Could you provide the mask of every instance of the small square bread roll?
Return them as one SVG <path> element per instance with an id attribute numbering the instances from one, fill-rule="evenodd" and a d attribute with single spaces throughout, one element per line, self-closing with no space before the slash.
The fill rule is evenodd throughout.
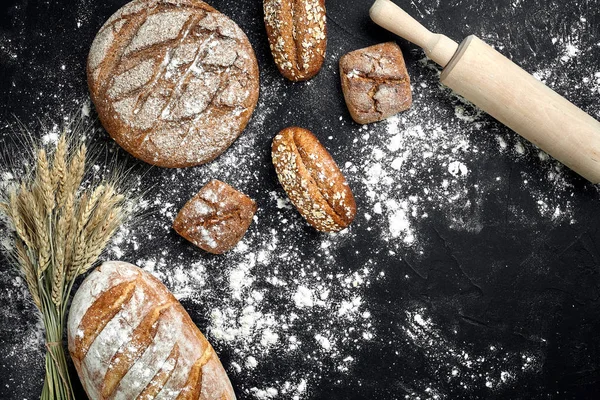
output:
<path id="1" fill-rule="evenodd" d="M 353 119 L 360 124 L 366 124 L 383 120 L 400 112 L 409 109 L 412 103 L 410 80 L 401 50 L 395 42 L 389 42 L 350 52 L 340 59 L 340 71 L 342 87 L 346 103 Z"/>
<path id="2" fill-rule="evenodd" d="M 173 227 L 177 233 L 195 245 L 210 253 L 217 254 L 222 254 L 233 248 L 243 237 L 250 225 L 257 208 L 256 203 L 247 196 L 225 183 L 217 180 L 212 180 L 203 187 L 179 212 L 174 222 Z"/>

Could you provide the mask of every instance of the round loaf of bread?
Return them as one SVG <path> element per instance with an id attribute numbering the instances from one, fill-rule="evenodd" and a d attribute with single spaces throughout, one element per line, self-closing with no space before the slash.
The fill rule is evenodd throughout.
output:
<path id="1" fill-rule="evenodd" d="M 117 11 L 103 26 L 93 42 L 89 55 L 87 67 L 89 90 L 102 124 L 115 141 L 131 154 L 151 164 L 163 167 L 186 167 L 202 164 L 212 160 L 225 151 L 245 128 L 257 104 L 259 91 L 259 70 L 253 49 L 245 34 L 232 20 L 200 0 L 134 0 Z"/>
<path id="2" fill-rule="evenodd" d="M 356 204 L 352 192 L 339 168 L 329 153 L 312 133 L 305 129 L 297 127 L 291 127 L 283 130 L 274 138 L 272 145 L 272 158 L 279 180 L 291 201 L 307 221 L 317 230 L 325 232 L 332 232 L 339 231 L 349 226 L 356 214 Z"/>
<path id="3" fill-rule="evenodd" d="M 85 391 L 91 400 L 174 399 L 180 400 L 215 399 L 223 400 L 236 399 L 227 375 L 213 349 L 180 304 L 162 283 L 148 273 L 133 265 L 121 262 L 106 262 L 90 274 L 81 285 L 73 299 L 67 323 L 69 351 Z"/>

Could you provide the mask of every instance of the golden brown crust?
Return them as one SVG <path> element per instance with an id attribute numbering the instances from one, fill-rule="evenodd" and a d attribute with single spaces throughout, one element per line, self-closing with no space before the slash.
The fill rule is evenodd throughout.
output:
<path id="1" fill-rule="evenodd" d="M 347 106 L 353 119 L 360 124 L 366 124 L 382 120 L 410 108 L 412 101 L 410 82 L 401 50 L 395 42 L 389 42 L 350 52 L 340 59 L 340 72 L 342 87 Z"/>
<path id="2" fill-rule="evenodd" d="M 349 226 L 356 214 L 356 205 L 354 197 L 341 171 L 331 156 L 311 132 L 303 128 L 291 127 L 283 130 L 275 138 L 272 145 L 272 158 L 279 180 L 291 201 L 308 222 L 318 230 L 326 232 L 339 231 Z"/>
<path id="3" fill-rule="evenodd" d="M 213 160 L 231 145 L 247 125 L 257 103 L 259 90 L 258 65 L 251 45 L 246 36 L 234 22 L 200 0 L 135 0 L 123 7 L 109 19 L 101 29 L 93 42 L 88 59 L 87 71 L 90 93 L 104 127 L 117 143 L 134 156 L 152 164 L 163 167 L 184 167 L 202 164 Z"/>
<path id="4" fill-rule="evenodd" d="M 272 54 L 279 70 L 284 77 L 292 81 L 303 81 L 314 77 L 320 70 L 324 61 L 327 40 L 325 0 L 264 0 L 263 4 L 266 29 Z"/>
<path id="5" fill-rule="evenodd" d="M 231 249 L 241 240 L 251 223 L 257 208 L 256 203 L 247 196 L 225 183 L 217 180 L 212 180 L 203 187 L 180 211 L 175 219 L 173 226 L 174 230 L 187 240 L 206 251 L 215 254 L 221 254 Z"/>
<path id="6" fill-rule="evenodd" d="M 107 262 L 90 274 L 80 287 L 73 300 L 67 328 L 69 335 L 69 349 L 73 355 L 80 351 L 77 344 L 72 338 L 80 332 L 99 333 L 83 360 L 74 357 L 74 363 L 83 385 L 90 399 L 128 398 L 132 399 L 149 400 L 156 398 L 182 398 L 199 399 L 202 392 L 206 400 L 235 399 L 235 395 L 225 372 L 211 346 L 173 295 L 153 276 L 130 264 L 119 262 Z M 105 304 L 106 296 L 121 297 L 130 283 L 135 285 L 134 295 L 118 307 L 119 311 L 106 325 L 103 321 L 107 319 L 96 304 Z M 105 326 L 101 329 L 82 326 L 84 316 L 92 311 L 103 317 L 85 319 L 91 325 L 98 324 Z"/>
<path id="7" fill-rule="evenodd" d="M 136 285 L 136 281 L 129 281 L 120 283 L 104 293 L 96 300 L 83 316 L 81 324 L 83 330 L 74 338 L 74 349 L 77 349 L 71 354 L 74 359 L 81 360 L 85 357 L 91 345 L 98 335 L 115 315 L 120 311 L 122 306 L 130 300 L 134 292 Z"/>

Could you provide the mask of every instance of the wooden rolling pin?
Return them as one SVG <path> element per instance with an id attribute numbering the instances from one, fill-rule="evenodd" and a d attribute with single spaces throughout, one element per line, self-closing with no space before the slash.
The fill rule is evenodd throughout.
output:
<path id="1" fill-rule="evenodd" d="M 384 28 L 423 48 L 427 56 L 444 68 L 441 77 L 441 82 L 525 138 L 533 143 L 594 184 L 600 183 L 600 123 L 536 79 L 517 65 L 475 36 L 469 36 L 460 45 L 443 35 L 432 33 L 389 0 L 376 0 L 370 11 L 372 20 Z"/>

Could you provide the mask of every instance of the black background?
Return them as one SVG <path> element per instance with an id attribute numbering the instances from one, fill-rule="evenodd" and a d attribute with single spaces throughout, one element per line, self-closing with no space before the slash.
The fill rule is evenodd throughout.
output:
<path id="1" fill-rule="evenodd" d="M 575 222 L 552 223 L 536 215 L 535 205 L 527 194 L 528 190 L 552 191 L 551 185 L 539 170 L 535 154 L 517 159 L 491 150 L 493 140 L 478 133 L 471 138 L 489 151 L 471 164 L 473 182 L 499 176 L 506 179 L 500 191 L 486 194 L 481 213 L 482 230 L 477 233 L 451 230 L 439 215 L 418 226 L 420 234 L 428 237 L 423 256 L 416 257 L 408 248 L 397 262 L 375 254 L 375 260 L 387 268 L 387 279 L 374 283 L 365 295 L 375 319 L 379 339 L 363 347 L 349 377 L 324 379 L 309 391 L 310 398 L 402 398 L 415 393 L 415 382 L 437 382 L 446 398 L 600 398 L 600 246 L 598 189 L 574 174 L 566 172 Z M 54 1 L 4 0 L 0 6 L 0 115 L 3 143 L 10 143 L 16 118 L 34 128 L 40 119 L 57 119 L 80 104 L 86 96 L 85 61 L 93 37 L 104 21 L 126 1 L 120 0 L 58 0 Z M 594 0 L 563 1 L 449 0 L 395 1 L 410 13 L 421 18 L 425 24 L 457 40 L 474 33 L 497 45 L 502 44 L 502 52 L 532 72 L 561 57 L 550 38 L 568 38 L 584 15 L 586 31 L 578 38 L 581 49 L 588 49 L 547 84 L 590 113 L 597 113 L 600 94 L 574 88 L 584 74 L 600 70 L 600 3 Z M 458 330 L 456 341 L 472 349 L 484 346 L 491 341 L 502 345 L 505 350 L 529 348 L 538 362 L 533 374 L 494 391 L 481 387 L 466 389 L 447 381 L 428 365 L 422 349 L 403 345 L 391 352 L 389 343 L 399 337 L 402 320 L 401 310 L 414 302 L 426 305 L 445 330 Z M 301 95 L 303 86 L 283 83 L 288 95 L 276 114 L 263 123 L 273 126 L 272 132 L 293 123 L 315 129 L 342 116 L 353 126 L 340 94 L 335 60 L 328 60 L 327 67 L 314 82 L 316 101 L 309 105 Z M 36 398 L 41 390 L 41 359 L 21 359 L 9 350 L 19 346 L 19 334 L 32 318 L 1 320 L 0 399 Z M 329 45 L 342 53 L 394 38 L 368 21 L 369 0 L 327 0 Z M 256 51 L 263 80 L 280 79 L 271 59 L 262 23 L 262 4 L 258 0 L 214 0 L 211 5 L 233 18 L 248 35 Z M 24 315 L 32 310 L 30 303 L 10 301 L 12 289 L 4 278 L 0 308 L 15 307 Z M 327 144 L 335 158 L 343 160 L 345 143 L 352 139 L 342 132 Z M 350 246 L 368 252 L 383 244 L 361 230 L 358 241 Z M 411 73 L 423 55 L 409 44 L 400 40 Z M 267 177 L 266 189 L 277 188 L 267 157 L 270 135 L 261 144 L 266 151 L 263 175 Z M 260 371 L 267 383 L 273 375 L 295 369 L 294 365 L 273 365 Z M 234 375 L 231 380 L 241 399 L 248 395 L 238 388 L 261 384 L 260 376 L 247 383 Z M 205 309 L 189 310 L 201 328 L 206 323 Z M 216 344 L 227 369 L 231 349 Z M 509 211 L 516 206 L 529 216 L 525 224 Z M 518 177 L 524 171 L 536 178 L 525 188 Z M 258 187 L 246 190 L 261 203 L 266 196 Z M 490 128 L 511 138 L 513 134 L 491 121 Z M 306 227 L 302 233 L 308 247 L 315 232 Z M 13 276 L 4 258 L 0 258 L 3 276 Z M 147 174 L 149 181 L 162 179 L 156 168 Z M 146 167 L 125 156 L 129 164 L 145 172 Z M 436 106 L 444 107 L 448 99 L 440 92 Z M 192 188 L 176 197 L 181 202 L 194 192 Z M 348 251 L 349 266 L 361 263 Z M 97 141 L 110 143 L 104 132 Z M 142 246 L 141 252 L 152 252 L 152 246 Z M 408 281 L 403 278 L 406 273 L 416 277 Z M 364 193 L 356 192 L 359 204 Z M 295 110 L 293 119 L 287 111 Z"/>

